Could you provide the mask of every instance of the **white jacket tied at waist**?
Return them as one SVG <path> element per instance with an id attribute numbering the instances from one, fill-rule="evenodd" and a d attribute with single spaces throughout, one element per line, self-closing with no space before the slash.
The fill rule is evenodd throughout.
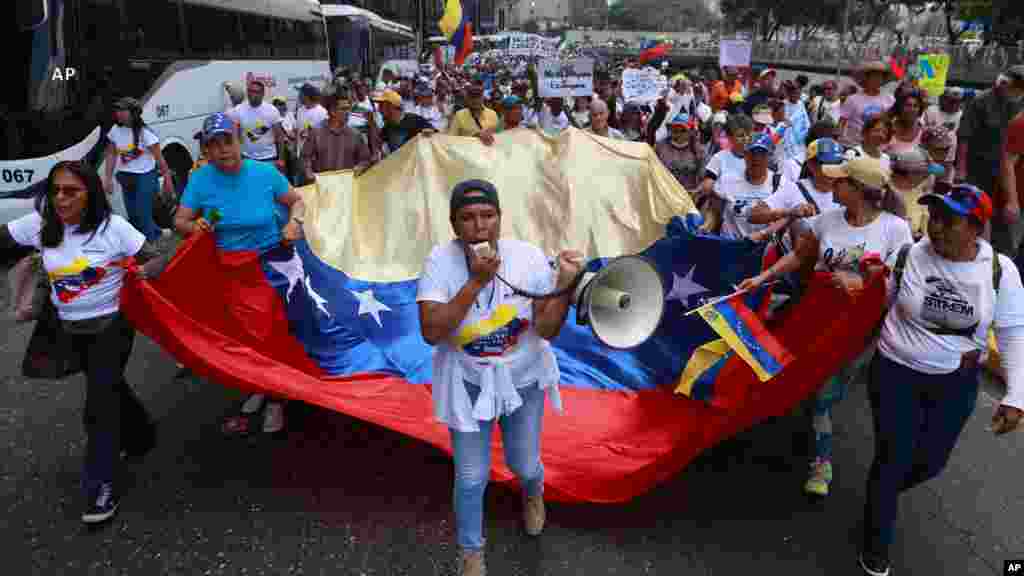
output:
<path id="1" fill-rule="evenodd" d="M 562 406 L 558 384 L 560 375 L 556 359 L 549 343 L 538 336 L 531 327 L 518 348 L 506 356 L 477 358 L 462 352 L 449 343 L 439 343 L 434 350 L 432 394 L 436 418 L 458 432 L 476 432 L 480 430 L 478 421 L 490 421 L 513 412 L 523 405 L 517 388 L 536 384 L 543 390 L 551 389 L 552 406 L 561 414 Z M 479 386 L 481 390 L 474 406 L 471 402 L 465 383 Z"/>

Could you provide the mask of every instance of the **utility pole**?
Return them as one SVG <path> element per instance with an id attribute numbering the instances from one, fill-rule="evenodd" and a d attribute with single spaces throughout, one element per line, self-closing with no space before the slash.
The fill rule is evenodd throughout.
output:
<path id="1" fill-rule="evenodd" d="M 836 75 L 835 81 L 838 87 L 841 75 L 842 54 L 840 50 L 845 43 L 847 34 L 849 29 L 849 23 L 852 0 L 845 0 L 845 5 L 844 12 L 842 33 L 840 37 L 839 45 L 837 48 Z"/>
<path id="2" fill-rule="evenodd" d="M 424 0 L 413 0 L 416 4 L 416 17 L 417 21 L 416 40 L 415 50 L 416 52 L 416 60 L 419 61 L 423 54 L 423 49 L 426 32 L 425 23 Z"/>

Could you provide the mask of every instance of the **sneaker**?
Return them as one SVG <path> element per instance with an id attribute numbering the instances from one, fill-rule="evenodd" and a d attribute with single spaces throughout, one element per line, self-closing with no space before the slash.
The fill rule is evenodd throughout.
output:
<path id="1" fill-rule="evenodd" d="M 268 402 L 264 412 L 263 429 L 264 433 L 274 433 L 279 432 L 284 429 L 285 424 L 284 407 L 283 402 Z"/>
<path id="2" fill-rule="evenodd" d="M 265 399 L 264 394 L 253 394 L 244 402 L 241 408 L 241 413 L 243 414 L 250 415 L 258 413 L 262 407 Z"/>
<path id="3" fill-rule="evenodd" d="M 542 494 L 537 496 L 527 497 L 524 503 L 524 521 L 526 533 L 531 536 L 539 536 L 543 530 L 546 517 L 545 506 Z"/>
<path id="4" fill-rule="evenodd" d="M 483 550 L 475 551 L 463 551 L 461 555 L 459 576 L 486 576 L 486 570 Z"/>
<path id="5" fill-rule="evenodd" d="M 816 459 L 811 465 L 811 471 L 803 489 L 809 494 L 820 496 L 827 496 L 829 493 L 830 484 L 832 480 L 832 468 L 830 460 Z"/>
<path id="6" fill-rule="evenodd" d="M 864 572 L 870 576 L 889 576 L 891 569 L 890 564 L 888 559 L 883 557 L 863 552 L 861 552 L 858 557 L 859 563 Z"/>
<path id="7" fill-rule="evenodd" d="M 119 502 L 114 492 L 112 483 L 108 482 L 103 484 L 96 490 L 96 498 L 89 506 L 87 510 L 82 516 L 82 522 L 89 524 L 97 524 L 108 520 L 116 514 Z"/>

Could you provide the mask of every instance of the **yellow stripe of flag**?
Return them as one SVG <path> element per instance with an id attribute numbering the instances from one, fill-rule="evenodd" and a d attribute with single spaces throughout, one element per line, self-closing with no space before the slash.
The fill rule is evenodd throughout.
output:
<path id="1" fill-rule="evenodd" d="M 694 383 L 712 366 L 729 351 L 729 345 L 725 340 L 720 339 L 706 343 L 695 350 L 688 361 L 680 378 L 675 393 L 691 397 Z"/>
<path id="2" fill-rule="evenodd" d="M 451 41 L 461 22 L 463 14 L 460 0 L 447 0 L 445 11 L 439 23 L 439 28 L 448 40 Z"/>
<path id="3" fill-rule="evenodd" d="M 718 335 L 722 337 L 729 346 L 745 361 L 750 365 L 761 382 L 765 382 L 773 378 L 754 357 L 746 345 L 724 318 L 714 308 L 712 304 L 708 304 L 699 309 L 698 312 Z"/>

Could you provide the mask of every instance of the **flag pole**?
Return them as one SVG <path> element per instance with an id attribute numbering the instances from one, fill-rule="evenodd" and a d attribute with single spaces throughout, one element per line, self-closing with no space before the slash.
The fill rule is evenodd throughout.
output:
<path id="1" fill-rule="evenodd" d="M 728 300 L 738 295 L 744 294 L 751 291 L 750 289 L 739 289 L 737 285 L 732 286 L 735 291 L 729 294 L 711 299 L 706 301 L 701 305 L 685 313 L 684 316 L 688 316 L 697 313 L 706 308 L 723 301 Z M 780 280 L 774 280 L 760 285 L 759 288 L 773 285 L 780 282 Z"/>

